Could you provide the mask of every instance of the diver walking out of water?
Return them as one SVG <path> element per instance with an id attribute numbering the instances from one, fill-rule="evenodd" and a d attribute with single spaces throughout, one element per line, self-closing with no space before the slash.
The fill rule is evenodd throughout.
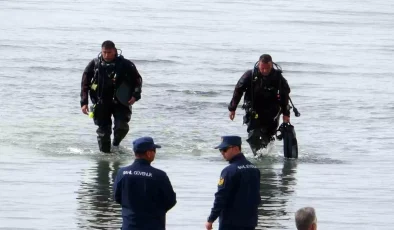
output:
<path id="1" fill-rule="evenodd" d="M 290 116 L 289 95 L 291 90 L 286 79 L 282 75 L 281 67 L 272 61 L 272 57 L 268 54 L 262 54 L 253 69 L 247 70 L 238 81 L 234 90 L 233 96 L 228 106 L 230 120 L 234 120 L 235 112 L 240 101 L 245 92 L 243 108 L 246 112 L 244 119 L 244 124 L 247 124 L 248 139 L 247 140 L 255 156 L 258 150 L 267 146 L 273 140 L 278 128 L 280 114 L 283 114 L 283 123 L 290 123 Z M 297 111 L 295 116 L 300 116 Z"/>
<path id="2" fill-rule="evenodd" d="M 93 116 L 94 123 L 98 126 L 97 133 L 97 138 L 100 151 L 107 153 L 111 152 L 112 114 L 114 118 L 114 136 L 112 144 L 116 149 L 129 131 L 129 122 L 131 118 L 132 110 L 132 105 L 141 98 L 142 79 L 134 63 L 118 54 L 118 50 L 112 41 L 103 41 L 101 52 L 98 57 L 90 61 L 83 73 L 81 85 L 81 109 L 83 113 Z M 89 112 L 88 105 L 88 93 L 93 104 Z"/>

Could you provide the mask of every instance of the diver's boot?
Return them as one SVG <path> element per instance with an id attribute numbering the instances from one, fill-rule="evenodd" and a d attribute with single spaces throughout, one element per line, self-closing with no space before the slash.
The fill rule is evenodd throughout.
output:
<path id="1" fill-rule="evenodd" d="M 119 147 L 119 145 L 121 141 L 120 140 L 116 140 L 115 136 L 114 139 L 112 142 L 112 146 Z"/>
<path id="2" fill-rule="evenodd" d="M 248 133 L 248 138 L 246 140 L 249 144 L 252 151 L 255 156 L 257 155 L 257 150 L 258 152 L 261 147 L 261 143 L 260 134 L 261 136 L 260 130 L 254 129 L 256 130 L 250 130 Z"/>
<path id="3" fill-rule="evenodd" d="M 108 153 L 110 153 L 111 145 L 111 125 L 106 125 L 108 126 L 99 126 L 97 130 L 96 129 L 98 145 L 101 152 Z"/>
<path id="4" fill-rule="evenodd" d="M 111 151 L 111 141 L 110 136 L 106 135 L 104 136 L 98 136 L 97 138 L 100 151 L 106 153 L 110 153 Z"/>
<path id="5" fill-rule="evenodd" d="M 118 152 L 119 150 L 119 145 L 121 141 L 118 139 L 117 140 L 115 136 L 112 142 L 112 152 Z"/>
<path id="6" fill-rule="evenodd" d="M 118 146 L 125 137 L 129 131 L 129 126 L 127 122 L 117 122 L 115 123 L 114 132 L 114 138 L 112 144 L 114 146 Z"/>
<path id="7" fill-rule="evenodd" d="M 258 148 L 257 147 L 252 145 L 252 144 L 249 143 L 250 149 L 251 149 L 254 156 L 258 155 L 257 154 Z"/>
<path id="8" fill-rule="evenodd" d="M 253 154 L 255 155 L 253 156 L 256 156 L 258 151 L 259 151 L 261 147 L 260 146 L 256 140 L 254 139 L 249 139 L 249 137 L 246 141 L 248 142 Z"/>
<path id="9" fill-rule="evenodd" d="M 112 145 L 111 151 L 114 152 L 119 152 L 119 148 L 120 150 L 119 145 Z"/>
<path id="10" fill-rule="evenodd" d="M 123 138 L 119 138 L 119 136 L 114 135 L 114 138 L 112 142 L 112 152 L 119 152 L 119 146 Z"/>
<path id="11" fill-rule="evenodd" d="M 249 143 L 249 145 L 251 149 L 254 156 L 258 155 L 258 151 L 259 151 L 264 148 L 266 147 L 259 145 L 255 145 L 251 143 Z"/>

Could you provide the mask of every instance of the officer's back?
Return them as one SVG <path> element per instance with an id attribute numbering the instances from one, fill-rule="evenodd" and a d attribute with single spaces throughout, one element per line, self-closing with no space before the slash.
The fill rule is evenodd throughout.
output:
<path id="1" fill-rule="evenodd" d="M 121 204 L 123 221 L 122 230 L 133 229 L 150 229 L 154 230 L 165 229 L 166 212 L 172 208 L 176 203 L 176 196 L 169 179 L 165 172 L 155 168 L 150 165 L 155 156 L 156 149 L 161 147 L 154 144 L 152 138 L 148 137 L 144 137 L 138 139 L 133 142 L 136 159 L 132 165 L 119 169 L 114 185 L 114 196 L 117 203 Z"/>
<path id="2" fill-rule="evenodd" d="M 258 168 L 245 158 L 244 154 L 240 153 L 230 160 L 230 165 L 223 169 L 222 174 L 229 174 L 228 179 L 230 181 L 232 189 L 229 192 L 227 208 L 223 210 L 220 221 L 220 223 L 240 226 L 252 226 L 257 224 L 257 212 L 260 201 L 260 172 Z"/>

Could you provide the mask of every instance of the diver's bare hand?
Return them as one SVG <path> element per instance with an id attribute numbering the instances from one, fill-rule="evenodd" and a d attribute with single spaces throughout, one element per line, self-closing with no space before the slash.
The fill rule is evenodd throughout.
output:
<path id="1" fill-rule="evenodd" d="M 206 230 L 212 230 L 213 228 L 212 227 L 212 223 L 210 222 L 206 222 L 205 225 Z"/>
<path id="2" fill-rule="evenodd" d="M 234 119 L 235 115 L 235 111 L 230 111 L 229 113 L 229 117 L 232 121 Z"/>
<path id="3" fill-rule="evenodd" d="M 87 115 L 88 115 L 89 112 L 88 105 L 83 105 L 81 108 L 82 112 Z"/>
<path id="4" fill-rule="evenodd" d="M 133 97 L 128 101 L 129 105 L 133 105 L 135 103 L 136 99 L 137 98 Z"/>

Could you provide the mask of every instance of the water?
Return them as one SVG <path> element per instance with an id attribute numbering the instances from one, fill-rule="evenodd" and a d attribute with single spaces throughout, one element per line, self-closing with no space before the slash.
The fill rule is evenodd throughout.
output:
<path id="1" fill-rule="evenodd" d="M 234 134 L 246 138 L 246 127 L 241 125 L 244 110 L 238 109 L 234 122 L 228 119 L 227 104 L 231 98 L 234 85 L 242 74 L 251 67 L 262 53 L 270 53 L 283 70 L 292 90 L 291 96 L 302 116 L 291 117 L 300 145 L 300 159 L 286 162 L 282 156 L 282 143 L 277 141 L 270 152 L 261 159 L 252 159 L 262 171 L 262 202 L 258 229 L 294 229 L 294 213 L 299 207 L 310 206 L 316 207 L 319 229 L 393 229 L 393 186 L 391 175 L 394 158 L 390 147 L 394 139 L 390 126 L 394 119 L 392 54 L 394 50 L 394 4 L 389 1 L 285 1 L 131 1 L 13 1 L 1 0 L 0 5 L 1 24 L 0 39 L 1 58 L 0 83 L 0 229 L 117 229 L 120 225 L 120 209 L 112 200 L 112 177 L 118 168 L 132 162 L 131 140 L 147 134 L 163 145 L 153 165 L 168 172 L 179 202 L 167 215 L 168 229 L 203 229 L 206 218 L 209 214 L 221 169 L 227 164 L 212 147 L 219 143 L 221 135 Z M 91 119 L 81 113 L 79 103 L 80 84 L 83 68 L 99 53 L 101 42 L 112 39 L 125 56 L 135 63 L 144 80 L 142 99 L 134 105 L 130 133 L 123 142 L 122 155 L 106 156 L 97 151 L 95 128 Z M 251 152 L 246 144 L 244 150 L 250 159 Z"/>

